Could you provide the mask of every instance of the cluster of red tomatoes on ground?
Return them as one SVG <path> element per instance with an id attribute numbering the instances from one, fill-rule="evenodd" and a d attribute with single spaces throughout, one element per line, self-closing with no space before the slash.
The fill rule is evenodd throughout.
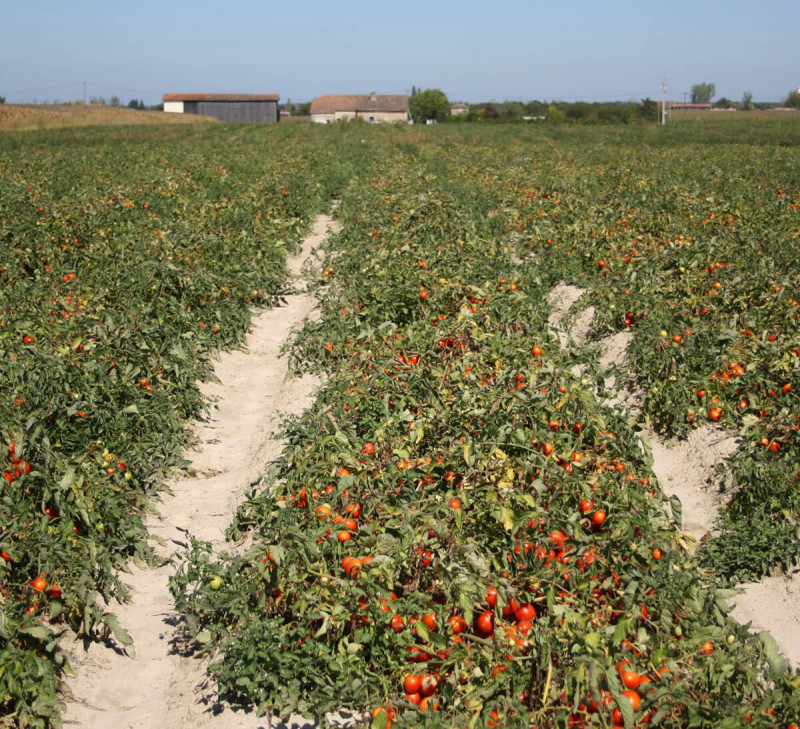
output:
<path id="1" fill-rule="evenodd" d="M 29 474 L 33 468 L 25 459 L 21 459 L 16 456 L 16 442 L 12 440 L 6 454 L 11 461 L 11 466 L 9 470 L 5 470 L 3 476 L 10 486 L 24 474 Z"/>

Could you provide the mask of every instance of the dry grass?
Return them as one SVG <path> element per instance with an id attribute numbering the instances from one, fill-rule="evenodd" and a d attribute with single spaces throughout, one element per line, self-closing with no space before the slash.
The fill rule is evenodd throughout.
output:
<path id="1" fill-rule="evenodd" d="M 210 117 L 150 111 L 141 111 L 120 107 L 84 105 L 20 105 L 0 104 L 0 131 L 21 131 L 25 130 L 100 125 L 104 126 L 115 125 L 192 124 L 214 122 Z"/>

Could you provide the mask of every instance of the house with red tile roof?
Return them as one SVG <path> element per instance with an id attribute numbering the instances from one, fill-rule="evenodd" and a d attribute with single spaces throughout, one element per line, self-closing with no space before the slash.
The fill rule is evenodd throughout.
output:
<path id="1" fill-rule="evenodd" d="M 371 123 L 410 122 L 410 117 L 408 96 L 404 94 L 377 94 L 372 90 L 369 95 L 329 95 L 318 97 L 312 100 L 310 110 L 312 121 L 319 123 L 330 123 L 336 121 L 347 121 L 358 118 Z"/>
<path id="2" fill-rule="evenodd" d="M 225 122 L 273 122 L 279 120 L 278 108 L 279 94 L 217 94 L 196 93 L 192 94 L 163 94 L 164 112 L 206 115 Z"/>

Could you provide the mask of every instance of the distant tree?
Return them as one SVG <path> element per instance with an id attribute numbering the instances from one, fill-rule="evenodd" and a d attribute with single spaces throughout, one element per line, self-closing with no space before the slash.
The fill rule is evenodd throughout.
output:
<path id="1" fill-rule="evenodd" d="M 741 108 L 747 110 L 754 108 L 752 100 L 753 96 L 752 92 L 748 91 L 744 91 L 741 103 Z"/>
<path id="2" fill-rule="evenodd" d="M 416 87 L 417 86 L 412 85 L 411 96 L 411 98 L 413 98 L 417 95 L 418 91 Z"/>
<path id="3" fill-rule="evenodd" d="M 554 104 L 551 103 L 548 107 L 546 117 L 547 121 L 555 123 L 562 123 L 565 119 L 565 113 Z"/>
<path id="4" fill-rule="evenodd" d="M 132 99 L 127 103 L 127 108 L 132 109 L 138 109 L 139 107 L 139 101 L 136 99 Z"/>
<path id="5" fill-rule="evenodd" d="M 586 119 L 590 117 L 590 108 L 588 103 L 584 102 L 575 102 L 568 105 L 565 112 L 567 118 L 574 121 Z"/>
<path id="6" fill-rule="evenodd" d="M 795 108 L 800 109 L 800 89 L 795 89 L 787 96 L 783 103 L 784 107 Z"/>
<path id="7" fill-rule="evenodd" d="M 112 95 L 109 101 L 109 105 L 113 107 L 117 107 L 121 106 L 121 101 L 119 97 L 115 95 Z"/>
<path id="8" fill-rule="evenodd" d="M 150 106 L 149 109 L 152 111 L 162 111 L 164 110 L 164 106 L 163 101 L 162 103 L 155 105 Z"/>
<path id="9" fill-rule="evenodd" d="M 534 100 L 527 103 L 525 106 L 526 116 L 545 116 L 547 111 L 547 105 L 545 102 L 539 101 Z"/>
<path id="10" fill-rule="evenodd" d="M 0 104 L 4 104 L 6 100 L 7 99 L 3 96 L 0 96 Z"/>
<path id="11" fill-rule="evenodd" d="M 311 101 L 308 102 L 300 103 L 295 105 L 295 113 L 300 116 L 310 116 L 310 109 Z"/>
<path id="12" fill-rule="evenodd" d="M 711 103 L 711 99 L 715 96 L 715 84 L 711 83 L 699 83 L 692 86 L 691 93 L 691 101 L 695 104 L 707 104 Z"/>
<path id="13" fill-rule="evenodd" d="M 525 113 L 525 106 L 520 102 L 505 102 L 503 105 L 503 116 L 508 120 L 520 120 Z"/>
<path id="14" fill-rule="evenodd" d="M 639 113 L 641 118 L 650 121 L 657 121 L 659 108 L 657 102 L 649 98 L 642 99 Z"/>
<path id="15" fill-rule="evenodd" d="M 427 120 L 444 121 L 448 119 L 450 112 L 450 104 L 448 99 L 444 92 L 438 89 L 425 89 L 427 90 L 418 92 L 410 99 L 410 108 L 413 119 L 419 123 Z"/>
<path id="16" fill-rule="evenodd" d="M 724 96 L 717 101 L 712 104 L 713 108 L 722 109 L 739 108 L 737 102 L 729 100 Z"/>

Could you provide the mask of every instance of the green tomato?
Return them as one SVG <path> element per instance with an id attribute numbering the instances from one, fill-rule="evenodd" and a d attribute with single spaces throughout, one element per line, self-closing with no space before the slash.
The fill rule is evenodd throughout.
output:
<path id="1" fill-rule="evenodd" d="M 209 583 L 209 587 L 213 590 L 217 591 L 222 587 L 223 581 L 221 577 L 216 575 L 210 579 Z"/>

